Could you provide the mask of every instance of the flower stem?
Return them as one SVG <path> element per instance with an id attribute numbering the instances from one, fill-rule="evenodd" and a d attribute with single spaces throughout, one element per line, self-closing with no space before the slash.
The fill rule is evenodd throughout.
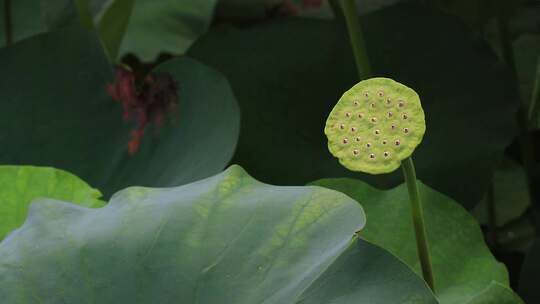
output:
<path id="1" fill-rule="evenodd" d="M 10 46 L 13 42 L 13 30 L 12 17 L 12 13 L 11 0 L 4 0 L 4 18 L 5 42 L 5 46 Z"/>
<path id="2" fill-rule="evenodd" d="M 371 77 L 371 68 L 369 60 L 367 53 L 359 18 L 355 2 L 355 0 L 342 0 L 342 7 L 348 29 L 351 44 L 354 55 L 356 65 L 360 80 L 363 80 Z"/>
<path id="3" fill-rule="evenodd" d="M 434 291 L 434 280 L 431 259 L 428 247 L 422 207 L 421 200 L 417 183 L 415 169 L 412 157 L 409 157 L 402 162 L 402 167 L 408 190 L 411 206 L 412 218 L 415 232 L 418 254 L 421 265 L 423 277 L 430 288 Z"/>

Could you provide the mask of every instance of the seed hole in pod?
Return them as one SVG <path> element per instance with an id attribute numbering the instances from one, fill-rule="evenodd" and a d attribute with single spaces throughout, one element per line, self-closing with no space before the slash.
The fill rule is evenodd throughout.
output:
<path id="1" fill-rule="evenodd" d="M 358 116 L 358 118 L 362 119 L 364 116 L 364 114 L 363 113 L 359 113 Z"/>
<path id="2" fill-rule="evenodd" d="M 378 96 L 381 97 L 385 96 L 384 95 L 384 93 L 382 90 L 378 92 Z"/>
<path id="3" fill-rule="evenodd" d="M 371 143 L 366 143 L 366 147 L 369 148 L 371 148 Z"/>
<path id="4" fill-rule="evenodd" d="M 351 131 L 354 132 L 358 131 L 357 130 L 357 128 L 355 127 L 351 127 Z"/>
<path id="5" fill-rule="evenodd" d="M 349 118 L 351 117 L 351 113 L 350 112 L 346 112 L 345 115 L 348 119 Z"/>
<path id="6" fill-rule="evenodd" d="M 355 149 L 354 148 L 353 153 L 355 156 L 358 156 L 359 152 L 359 150 Z"/>
<path id="7" fill-rule="evenodd" d="M 391 127 L 392 130 L 395 130 L 396 129 L 396 125 L 394 124 L 392 124 Z"/>
<path id="8" fill-rule="evenodd" d="M 360 143 L 361 139 L 360 137 L 356 137 L 355 139 L 358 143 L 359 141 Z"/>
<path id="9" fill-rule="evenodd" d="M 380 134 L 380 130 L 379 129 L 375 129 L 377 130 L 374 130 L 374 134 L 379 135 Z"/>
<path id="10" fill-rule="evenodd" d="M 405 113 L 403 113 L 402 116 L 403 119 L 406 120 L 408 119 L 408 115 Z"/>
<path id="11" fill-rule="evenodd" d="M 354 102 L 353 100 L 353 105 L 356 106 L 360 105 L 359 104 L 359 102 L 355 100 Z"/>
<path id="12" fill-rule="evenodd" d="M 364 97 L 369 98 L 369 92 L 364 92 Z"/>
<path id="13" fill-rule="evenodd" d="M 375 104 L 373 103 L 371 103 L 370 106 L 371 108 L 375 108 Z"/>
<path id="14" fill-rule="evenodd" d="M 389 156 L 389 152 L 386 151 L 383 153 L 384 157 L 388 157 Z"/>
<path id="15" fill-rule="evenodd" d="M 397 138 L 394 142 L 395 145 L 398 146 L 401 144 L 400 140 L 398 139 Z"/>
<path id="16" fill-rule="evenodd" d="M 402 108 L 403 106 L 404 108 L 405 103 L 403 101 L 399 101 L 398 103 L 398 107 Z"/>
<path id="17" fill-rule="evenodd" d="M 344 138 L 342 141 L 343 144 L 348 144 L 348 142 L 349 142 L 347 138 Z"/>
<path id="18" fill-rule="evenodd" d="M 387 114 L 388 118 L 389 118 L 393 117 L 393 113 L 392 112 L 388 112 Z"/>
<path id="19" fill-rule="evenodd" d="M 377 122 L 377 118 L 376 117 L 372 117 L 371 120 L 372 123 L 376 123 Z"/>
<path id="20" fill-rule="evenodd" d="M 339 127 L 342 131 L 343 130 L 345 129 L 345 125 L 344 124 L 340 124 Z"/>
<path id="21" fill-rule="evenodd" d="M 369 157 L 371 159 L 375 159 L 375 154 L 370 154 Z"/>
<path id="22" fill-rule="evenodd" d="M 382 142 L 383 145 L 386 145 L 387 144 L 387 140 L 385 138 Z"/>
<path id="23" fill-rule="evenodd" d="M 403 132 L 407 134 L 407 132 L 408 134 L 410 130 L 409 129 L 409 128 L 405 128 L 404 127 Z"/>
<path id="24" fill-rule="evenodd" d="M 392 103 L 391 99 L 389 98 L 386 99 L 386 104 L 389 105 Z"/>

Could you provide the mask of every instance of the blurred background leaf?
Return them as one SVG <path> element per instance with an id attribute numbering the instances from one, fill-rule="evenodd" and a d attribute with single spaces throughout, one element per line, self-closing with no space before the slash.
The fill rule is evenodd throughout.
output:
<path id="1" fill-rule="evenodd" d="M 496 212 L 495 217 L 497 226 L 502 226 L 522 215 L 530 207 L 531 201 L 526 173 L 522 166 L 512 161 L 506 160 L 495 170 L 493 178 L 493 198 Z M 489 219 L 487 198 L 485 198 L 471 211 L 481 225 L 489 225 Z"/>
<path id="2" fill-rule="evenodd" d="M 103 191 L 107 197 L 119 189 L 132 185 L 161 186 L 179 185 L 203 178 L 221 171 L 228 163 L 235 150 L 239 129 L 239 109 L 226 79 L 219 73 L 189 58 L 179 58 L 160 66 L 158 70 L 169 72 L 178 83 L 178 104 L 169 122 L 159 129 L 148 127 L 138 152 L 133 156 L 128 156 L 127 145 L 133 125 L 122 120 L 122 106 L 107 95 L 105 86 L 112 82 L 112 70 L 96 35 L 77 27 L 69 27 L 46 34 L 39 35 L 11 47 L 0 49 L 0 102 L 4 105 L 0 114 L 0 141 L 9 144 L 0 149 L 0 164 L 25 164 L 51 166 L 71 171 Z"/>
<path id="3" fill-rule="evenodd" d="M 168 53 L 176 55 L 182 55 L 200 35 L 206 32 L 212 20 L 215 6 L 217 0 L 194 1 L 192 0 L 165 0 L 157 2 L 153 0 L 135 0 L 133 11 L 126 34 L 120 48 L 120 57 L 129 54 L 134 54 L 142 61 L 146 62 L 155 60 L 160 53 Z"/>
<path id="4" fill-rule="evenodd" d="M 11 0 L 11 7 L 13 39 L 14 42 L 27 38 L 42 32 L 46 31 L 46 26 L 41 17 L 40 1 L 35 0 Z M 4 47 L 6 42 L 5 31 L 5 7 L 3 1 L 1 6 L 0 4 L 0 47 Z"/>

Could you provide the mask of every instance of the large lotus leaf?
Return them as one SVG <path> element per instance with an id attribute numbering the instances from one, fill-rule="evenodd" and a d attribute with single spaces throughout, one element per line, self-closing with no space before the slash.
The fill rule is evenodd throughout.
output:
<path id="1" fill-rule="evenodd" d="M 229 79 L 239 101 L 243 113 L 240 140 L 234 161 L 246 167 L 257 178 L 273 183 L 298 184 L 324 177 L 344 177 L 354 174 L 341 167 L 328 151 L 323 131 L 326 118 L 342 94 L 357 82 L 355 67 L 347 34 L 343 25 L 337 22 L 300 19 L 280 19 L 247 29 L 217 28 L 194 44 L 189 54 L 223 72 Z M 515 134 L 514 117 L 514 103 L 506 97 L 506 75 L 495 68 L 496 59 L 488 49 L 470 37 L 468 29 L 452 17 L 437 14 L 416 6 L 398 5 L 366 16 L 361 20 L 369 53 L 376 76 L 390 77 L 412 88 L 419 93 L 425 111 L 427 127 L 424 141 L 415 152 L 418 175 L 436 189 L 469 206 L 479 201 L 484 193 L 494 165 Z M 398 185 L 403 178 L 398 172 L 383 179 L 377 177 L 378 185 Z M 376 185 L 374 178 L 363 175 L 355 175 L 367 179 Z"/>
<path id="2" fill-rule="evenodd" d="M 45 25 L 42 21 L 40 14 L 40 3 L 36 0 L 11 0 L 11 10 L 12 30 L 14 42 L 18 41 L 45 31 L 46 29 Z M 5 11 L 4 0 L 0 5 L 0 47 L 4 47 L 6 42 L 5 31 Z"/>
<path id="3" fill-rule="evenodd" d="M 183 54 L 199 36 L 203 34 L 208 28 L 212 19 L 214 10 L 217 0 L 194 1 L 192 0 L 165 0 L 161 1 L 147 0 L 135 0 L 133 9 L 133 13 L 129 21 L 128 28 L 120 49 L 120 56 L 130 53 L 134 54 L 144 61 L 152 61 L 161 53 Z"/>
<path id="4" fill-rule="evenodd" d="M 419 182 L 419 188 L 423 206 L 428 240 L 432 259 L 435 282 L 435 291 L 442 304 L 459 304 L 470 303 L 492 304 L 494 295 L 501 294 L 514 294 L 508 287 L 508 275 L 504 265 L 496 261 L 485 244 L 481 230 L 473 217 L 455 201 Z M 368 219 L 366 227 L 359 233 L 360 237 L 391 252 L 421 275 L 421 270 L 418 258 L 407 187 L 403 184 L 393 189 L 384 191 L 378 190 L 361 181 L 345 178 L 343 179 L 325 179 L 314 182 L 313 184 L 340 191 L 360 202 L 364 208 Z M 520 299 L 514 295 L 511 303 L 520 303 Z M 498 282 L 501 286 L 492 286 L 492 282 Z"/>
<path id="5" fill-rule="evenodd" d="M 44 200 L 32 205 L 25 225 L 14 232 L 0 244 L 0 293 L 3 301 L 11 304 L 34 303 L 244 303 L 389 303 L 438 303 L 426 285 L 405 265 L 384 250 L 352 236 L 365 224 L 364 212 L 357 202 L 338 192 L 318 187 L 280 187 L 263 184 L 251 178 L 239 166 L 234 166 L 219 175 L 180 187 L 158 189 L 135 187 L 124 190 L 114 195 L 108 205 L 99 209 L 89 209 L 58 201 Z"/>
<path id="6" fill-rule="evenodd" d="M 148 129 L 137 154 L 130 156 L 127 150 L 132 125 L 123 122 L 121 105 L 106 94 L 106 85 L 112 81 L 112 70 L 95 34 L 76 28 L 66 28 L 58 31 L 39 35 L 0 51 L 0 102 L 2 106 L 0 113 L 0 164 L 26 164 L 51 166 L 70 171 L 103 191 L 107 196 L 129 185 L 158 186 L 170 186 L 183 184 L 215 174 L 223 169 L 233 155 L 239 130 L 239 112 L 235 99 L 227 82 L 219 73 L 193 60 L 186 58 L 176 59 L 159 66 L 158 70 L 170 72 L 179 85 L 178 105 L 169 122 L 158 130 L 152 128 Z"/>
<path id="7" fill-rule="evenodd" d="M 70 201 L 81 206 L 92 207 L 101 207 L 104 203 L 99 200 L 101 193 L 70 173 L 64 171 L 51 168 L 47 168 L 26 166 L 0 166 L 0 241 L 12 230 L 22 225 L 26 217 L 28 207 L 33 200 L 40 198 L 47 198 Z"/>
<path id="8" fill-rule="evenodd" d="M 529 249 L 523 264 L 519 284 L 519 293 L 527 303 L 540 303 L 540 291 L 538 287 L 538 283 L 540 279 L 540 239 L 536 239 L 532 246 Z"/>

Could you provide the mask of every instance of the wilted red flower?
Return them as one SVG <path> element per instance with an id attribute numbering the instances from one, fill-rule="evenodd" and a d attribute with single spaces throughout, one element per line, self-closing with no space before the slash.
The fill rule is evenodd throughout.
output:
<path id="1" fill-rule="evenodd" d="M 134 73 L 122 67 L 116 67 L 115 82 L 107 85 L 106 90 L 111 97 L 122 104 L 124 120 L 129 120 L 134 114 L 137 120 L 137 128 L 131 132 L 131 139 L 128 145 L 128 152 L 132 155 L 137 152 L 148 124 L 153 119 L 158 128 L 162 126 L 165 114 L 173 110 L 178 102 L 178 85 L 171 75 L 166 73 L 152 73 L 148 75 L 141 81 L 139 87 Z"/>

